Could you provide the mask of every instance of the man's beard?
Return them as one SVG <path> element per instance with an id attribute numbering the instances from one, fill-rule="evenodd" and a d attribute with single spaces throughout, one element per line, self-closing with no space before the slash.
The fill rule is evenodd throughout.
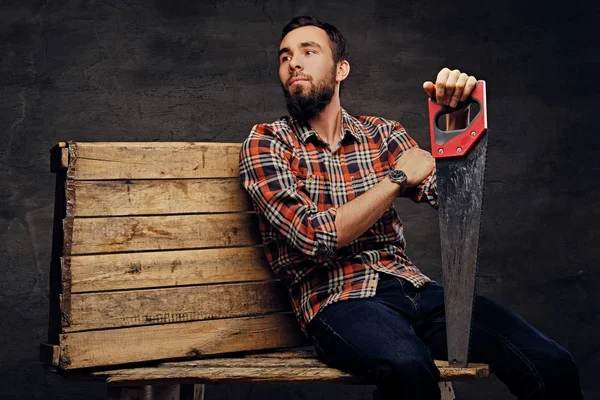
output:
<path id="1" fill-rule="evenodd" d="M 292 93 L 282 85 L 283 90 L 286 102 L 286 106 L 290 115 L 299 120 L 307 121 L 313 118 L 325 108 L 331 101 L 335 92 L 335 68 L 307 94 L 304 93 L 303 89 L 300 85 L 291 89 Z"/>

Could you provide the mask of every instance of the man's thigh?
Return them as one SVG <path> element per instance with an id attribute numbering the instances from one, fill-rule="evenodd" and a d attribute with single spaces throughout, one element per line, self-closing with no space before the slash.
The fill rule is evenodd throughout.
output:
<path id="1" fill-rule="evenodd" d="M 383 377 L 402 373 L 405 377 L 415 374 L 424 375 L 434 383 L 439 379 L 439 372 L 436 368 L 428 348 L 416 335 L 409 321 L 390 306 L 372 298 L 342 301 L 329 306 L 319 314 L 310 324 L 310 333 L 314 340 L 317 353 L 326 364 L 354 374 L 370 377 L 376 382 Z"/>

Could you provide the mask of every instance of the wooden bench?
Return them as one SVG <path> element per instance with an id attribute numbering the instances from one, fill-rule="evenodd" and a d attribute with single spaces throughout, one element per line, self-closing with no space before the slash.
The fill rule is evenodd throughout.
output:
<path id="1" fill-rule="evenodd" d="M 367 384 L 363 379 L 326 366 L 317 359 L 311 345 L 301 333 L 290 307 L 287 291 L 274 276 L 265 259 L 251 204 L 239 180 L 238 158 L 240 143 L 90 143 L 71 142 L 59 144 L 52 149 L 52 170 L 57 177 L 51 272 L 49 342 L 41 345 L 41 360 L 68 377 L 82 377 L 106 380 L 110 398 L 138 398 L 201 399 L 204 383 L 227 382 L 315 382 Z M 489 375 L 488 365 L 471 365 L 467 368 L 449 368 L 446 361 L 436 361 L 443 381 L 477 379 Z"/>

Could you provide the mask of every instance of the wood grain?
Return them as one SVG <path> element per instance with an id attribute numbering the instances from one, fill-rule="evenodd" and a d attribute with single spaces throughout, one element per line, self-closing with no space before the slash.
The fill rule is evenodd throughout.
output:
<path id="1" fill-rule="evenodd" d="M 322 368 L 238 368 L 219 367 L 197 368 L 150 368 L 120 369 L 107 376 L 106 382 L 113 385 L 148 384 L 166 384 L 174 382 L 181 383 L 314 383 L 341 383 L 368 384 L 366 379 L 350 375 L 335 369 L 326 367 Z"/>
<path id="2" fill-rule="evenodd" d="M 170 179 L 193 178 L 231 178 L 239 176 L 239 152 L 241 148 L 241 143 L 162 142 L 69 142 L 69 161 L 68 178 L 79 180 L 132 179 Z"/>
<path id="3" fill-rule="evenodd" d="M 126 253 L 75 256 L 71 257 L 72 293 L 104 291 L 124 289 L 151 288 L 170 286 L 267 280 L 276 278 L 268 264 L 262 247 L 245 247 L 243 248 L 232 248 Z"/>
<path id="4" fill-rule="evenodd" d="M 284 357 L 272 357 L 271 354 L 260 354 L 238 358 L 219 358 L 161 363 L 158 367 L 171 369 L 178 368 L 196 368 L 200 369 L 213 368 L 233 368 L 237 369 L 252 368 L 266 369 L 271 368 L 275 368 L 279 369 L 286 368 L 302 369 L 307 368 L 326 368 L 327 366 L 317 358 L 314 348 L 309 350 L 293 351 L 283 353 Z M 477 379 L 489 376 L 489 366 L 486 364 L 474 363 L 470 363 L 467 368 L 450 367 L 447 361 L 439 360 L 434 360 L 435 364 L 445 377 L 458 377 L 461 379 Z M 299 357 L 294 357 L 295 352 Z"/>
<path id="5" fill-rule="evenodd" d="M 363 384 L 369 383 L 365 378 L 351 375 L 337 369 L 328 367 L 317 360 L 314 366 L 300 366 L 293 363 L 289 365 L 240 365 L 240 359 L 220 359 L 224 364 L 229 361 L 229 365 L 213 365 L 218 360 L 204 360 L 196 366 L 185 365 L 175 366 L 176 363 L 162 364 L 156 367 L 125 369 L 101 372 L 96 375 L 105 377 L 108 383 L 116 385 L 169 383 L 173 382 L 186 383 L 328 383 Z M 474 364 L 466 368 L 448 368 L 446 362 L 436 360 L 436 365 L 440 372 L 440 380 L 445 381 L 474 380 L 483 378 L 489 375 L 489 367 L 484 364 Z"/>
<path id="6" fill-rule="evenodd" d="M 61 367 L 66 370 L 89 367 L 101 367 L 155 360 L 193 357 L 204 355 L 302 346 L 308 344 L 300 331 L 294 315 L 289 313 L 252 317 L 234 318 L 114 329 L 61 334 Z"/>
<path id="7" fill-rule="evenodd" d="M 192 213 L 232 212 L 253 211 L 252 205 L 239 179 L 192 179 L 170 180 L 130 180 L 108 181 L 71 181 L 77 196 L 77 203 L 75 209 L 75 217 L 102 216 L 152 215 Z"/>
<path id="8" fill-rule="evenodd" d="M 210 319 L 250 316 L 291 310 L 286 288 L 278 281 L 267 281 L 230 284 L 219 284 L 170 288 L 77 294 L 72 295 L 71 302 L 70 325 L 63 328 L 65 332 L 133 326 L 162 324 Z"/>
<path id="9" fill-rule="evenodd" d="M 239 213 L 237 214 L 212 214 L 136 217 L 84 218 L 75 218 L 72 235 L 71 254 L 106 253 L 136 251 L 243 246 L 256 245 L 261 242 L 254 213 Z"/>

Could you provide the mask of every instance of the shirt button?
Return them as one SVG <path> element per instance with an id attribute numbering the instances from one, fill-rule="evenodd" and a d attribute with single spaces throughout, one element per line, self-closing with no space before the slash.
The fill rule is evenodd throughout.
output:
<path id="1" fill-rule="evenodd" d="M 306 180 L 310 183 L 312 183 L 314 181 L 313 177 L 310 177 Z"/>
<path id="2" fill-rule="evenodd" d="M 374 177 L 375 175 L 374 171 L 373 173 L 372 171 L 369 175 L 370 177 Z"/>
<path id="3" fill-rule="evenodd" d="M 377 280 L 371 280 L 368 285 L 368 287 L 373 288 L 375 288 L 377 285 Z"/>
<path id="4" fill-rule="evenodd" d="M 341 185 L 340 187 L 339 185 L 335 187 L 335 190 L 340 191 L 341 189 Z"/>

